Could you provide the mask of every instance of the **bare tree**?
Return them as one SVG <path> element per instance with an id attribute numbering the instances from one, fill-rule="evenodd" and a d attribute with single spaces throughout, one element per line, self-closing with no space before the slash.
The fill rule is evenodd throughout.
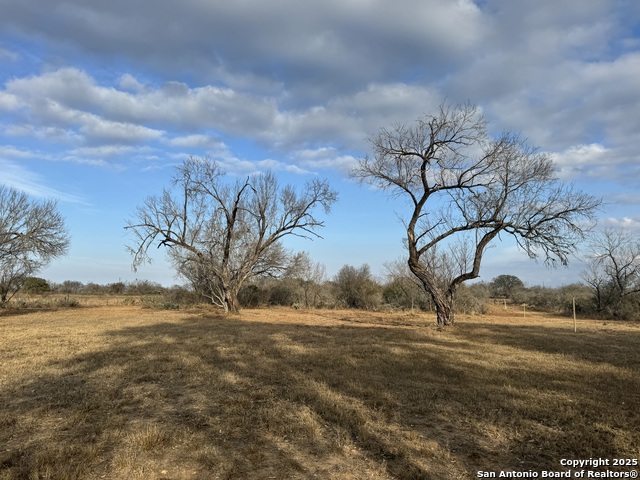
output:
<path id="1" fill-rule="evenodd" d="M 299 265 L 295 277 L 299 282 L 303 292 L 304 303 L 305 307 L 317 307 L 318 301 L 323 283 L 327 280 L 325 265 L 319 262 L 313 262 L 307 253 L 303 252 L 300 256 Z"/>
<path id="2" fill-rule="evenodd" d="M 33 201 L 23 192 L 0 185 L 0 305 L 4 306 L 22 287 L 24 280 L 48 264 L 51 260 L 65 254 L 69 244 L 69 238 L 62 216 L 58 213 L 56 201 L 47 201 L 39 202 Z"/>
<path id="3" fill-rule="evenodd" d="M 454 107 L 442 105 L 437 114 L 420 118 L 415 126 L 397 125 L 390 130 L 384 129 L 370 139 L 374 153 L 373 158 L 363 158 L 352 172 L 354 177 L 407 200 L 410 207 L 405 221 L 409 267 L 432 297 L 436 308 L 437 324 L 443 326 L 454 322 L 453 303 L 456 290 L 463 282 L 478 277 L 484 250 L 502 233 L 513 236 L 521 248 L 532 258 L 542 257 L 550 264 L 567 264 L 569 256 L 584 233 L 583 220 L 592 220 L 600 200 L 560 183 L 554 173 L 554 167 L 550 157 L 530 147 L 516 135 L 506 132 L 494 140 L 487 132 L 487 122 L 475 106 L 466 104 Z M 440 273 L 445 266 L 446 276 Z"/>
<path id="4" fill-rule="evenodd" d="M 193 158 L 179 166 L 173 184 L 177 191 L 165 189 L 161 195 L 148 197 L 144 205 L 138 208 L 134 220 L 129 220 L 127 228 L 135 234 L 135 243 L 129 249 L 133 256 L 134 269 L 149 259 L 147 252 L 151 245 L 170 247 L 170 255 L 179 272 L 201 288 L 201 292 L 227 312 L 238 312 L 237 294 L 244 282 L 253 277 L 278 275 L 287 269 L 293 257 L 280 242 L 287 234 L 306 238 L 321 237 L 316 231 L 325 224 L 316 217 L 314 211 L 321 206 L 327 213 L 338 196 L 325 181 L 315 180 L 308 182 L 302 191 L 298 192 L 291 186 L 280 187 L 273 173 L 262 173 L 231 183 L 223 182 L 224 173 L 215 161 Z"/>
<path id="5" fill-rule="evenodd" d="M 630 298 L 640 293 L 640 241 L 629 232 L 624 230 L 609 228 L 594 236 L 590 244 L 590 258 L 587 264 L 587 269 L 582 273 L 582 277 L 593 290 L 598 313 L 602 313 L 607 310 L 616 317 L 622 313 L 624 303 Z"/>
<path id="6" fill-rule="evenodd" d="M 581 274 L 582 279 L 584 280 L 592 291 L 596 312 L 599 314 L 603 314 L 607 306 L 612 304 L 613 290 L 611 287 L 611 283 L 605 273 L 594 259 L 590 259 L 587 263 L 587 267 Z"/>
<path id="7" fill-rule="evenodd" d="M 33 272 L 37 270 L 37 262 L 33 262 L 26 259 L 8 256 L 2 260 L 0 275 L 0 306 L 3 307 L 21 290 L 25 281 Z"/>

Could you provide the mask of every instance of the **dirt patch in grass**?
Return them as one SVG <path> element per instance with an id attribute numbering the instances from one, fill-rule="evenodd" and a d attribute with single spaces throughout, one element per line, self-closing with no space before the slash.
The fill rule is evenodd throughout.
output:
<path id="1" fill-rule="evenodd" d="M 224 317 L 210 311 L 161 311 L 113 305 L 0 315 L 0 479 L 448 479 L 476 478 L 477 470 L 560 470 L 560 458 L 638 458 L 640 451 L 640 328 L 638 324 L 580 320 L 575 334 L 572 320 L 499 309 L 478 317 L 460 317 L 458 326 L 437 332 L 428 316 L 406 313 L 391 314 L 344 311 L 244 310 L 240 315 Z"/>

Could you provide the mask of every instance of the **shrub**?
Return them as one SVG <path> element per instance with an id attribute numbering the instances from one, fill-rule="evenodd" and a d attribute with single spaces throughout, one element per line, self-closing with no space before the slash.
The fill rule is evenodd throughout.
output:
<path id="1" fill-rule="evenodd" d="M 137 280 L 128 284 L 126 289 L 126 293 L 136 295 L 148 295 L 159 294 L 163 292 L 164 288 L 160 284 L 146 280 Z"/>
<path id="2" fill-rule="evenodd" d="M 467 285 L 463 284 L 457 290 L 454 304 L 456 311 L 465 314 L 482 314 L 486 313 L 486 305 L 490 295 L 489 288 L 483 283 Z"/>
<path id="3" fill-rule="evenodd" d="M 142 308 L 151 308 L 161 310 L 177 310 L 181 307 L 178 303 L 168 298 L 164 295 L 146 295 L 141 297 L 140 303 Z"/>
<path id="4" fill-rule="evenodd" d="M 203 297 L 195 292 L 185 287 L 176 285 L 168 289 L 167 288 L 162 296 L 166 305 L 178 305 L 182 307 L 197 305 L 203 303 Z"/>
<path id="5" fill-rule="evenodd" d="M 107 289 L 110 294 L 119 295 L 123 294 L 125 291 L 126 286 L 124 282 L 118 281 L 120 282 L 115 282 L 108 285 Z"/>
<path id="6" fill-rule="evenodd" d="M 142 295 L 140 299 L 140 304 L 142 308 L 151 308 L 165 310 L 175 310 L 196 305 L 203 304 L 202 297 L 196 293 L 182 286 L 175 286 L 169 289 L 163 289 L 165 293 Z"/>
<path id="7" fill-rule="evenodd" d="M 50 288 L 49 283 L 45 279 L 37 277 L 27 277 L 24 281 L 22 289 L 25 293 L 40 294 L 50 292 Z"/>
<path id="8" fill-rule="evenodd" d="M 59 307 L 74 308 L 80 306 L 80 305 L 79 301 L 75 298 L 71 298 L 67 296 L 64 296 L 66 297 L 56 299 L 55 304 L 55 305 Z"/>
<path id="9" fill-rule="evenodd" d="M 492 279 L 488 286 L 491 295 L 495 298 L 504 298 L 513 299 L 515 294 L 525 288 L 524 284 L 518 277 L 511 275 L 500 275 Z"/>
<path id="10" fill-rule="evenodd" d="M 380 288 L 373 278 L 370 272 L 369 266 L 365 264 L 358 268 L 348 265 L 343 266 L 336 275 L 334 282 L 336 297 L 343 305 L 349 308 L 368 309 L 373 309 L 380 305 L 381 301 Z"/>
<path id="11" fill-rule="evenodd" d="M 240 289 L 238 296 L 238 300 L 241 306 L 242 307 L 251 308 L 255 308 L 266 303 L 266 300 L 268 293 L 255 284 L 244 284 Z"/>
<path id="12" fill-rule="evenodd" d="M 97 295 L 104 294 L 107 292 L 107 288 L 101 285 L 91 282 L 90 282 L 85 285 L 84 289 L 84 293 L 86 294 L 93 295 Z"/>
<path id="13" fill-rule="evenodd" d="M 289 306 L 294 303 L 298 302 L 297 293 L 294 287 L 284 282 L 280 282 L 271 288 L 269 298 L 269 304 L 275 306 Z"/>
<path id="14" fill-rule="evenodd" d="M 399 277 L 391 280 L 382 290 L 382 298 L 385 304 L 391 307 L 395 308 L 412 309 L 417 308 L 424 311 L 431 310 L 432 305 L 429 297 L 424 290 L 419 287 L 412 279 L 405 277 Z"/>
<path id="15" fill-rule="evenodd" d="M 62 284 L 58 285 L 57 290 L 62 293 L 71 294 L 71 293 L 76 294 L 80 293 L 84 288 L 83 282 L 66 280 Z"/>

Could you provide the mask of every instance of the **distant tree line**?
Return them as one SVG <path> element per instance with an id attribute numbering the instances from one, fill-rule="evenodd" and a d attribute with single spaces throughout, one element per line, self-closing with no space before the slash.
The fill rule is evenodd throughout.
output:
<path id="1" fill-rule="evenodd" d="M 574 301 L 578 315 L 585 317 L 632 320 L 640 320 L 640 240 L 628 232 L 616 230 L 607 230 L 592 237 L 588 266 L 582 275 L 584 282 L 554 287 L 536 285 L 527 287 L 518 276 L 502 274 L 487 282 L 483 281 L 461 285 L 456 292 L 453 306 L 458 314 L 483 314 L 490 303 L 517 306 L 527 305 L 527 309 L 572 315 Z M 242 285 L 237 296 L 238 304 L 245 308 L 280 306 L 299 308 L 346 308 L 372 310 L 429 312 L 435 314 L 436 306 L 402 258 L 386 263 L 384 276 L 376 277 L 367 264 L 357 266 L 345 265 L 331 278 L 327 276 L 325 266 L 312 260 L 307 252 L 296 254 L 288 270 L 278 277 L 259 277 Z M 186 284 L 168 287 L 146 280 L 100 284 L 67 280 L 60 283 L 54 283 L 38 277 L 25 277 L 21 291 L 28 294 L 105 295 L 126 295 L 157 299 L 146 303 L 163 309 L 210 302 L 195 278 Z"/>
<path id="2" fill-rule="evenodd" d="M 164 287 L 158 283 L 146 280 L 139 280 L 132 282 L 126 282 L 120 281 L 103 284 L 91 282 L 85 283 L 78 281 L 68 280 L 58 283 L 49 281 L 43 278 L 37 277 L 28 277 L 24 279 L 21 292 L 27 294 L 37 294 L 58 293 L 74 295 L 147 295 L 162 294 L 171 289 L 186 287 L 176 286 L 169 288 Z"/>

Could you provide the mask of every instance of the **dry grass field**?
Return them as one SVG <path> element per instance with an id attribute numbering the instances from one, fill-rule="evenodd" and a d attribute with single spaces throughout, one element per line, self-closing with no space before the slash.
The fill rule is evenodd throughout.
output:
<path id="1" fill-rule="evenodd" d="M 346 311 L 244 310 L 240 315 L 224 317 L 208 310 L 162 311 L 118 304 L 96 305 L 75 308 L 0 312 L 0 479 L 379 479 L 471 479 L 478 470 L 560 470 L 559 459 L 636 458 L 640 457 L 640 328 L 638 324 L 580 320 L 576 334 L 570 319 L 496 309 L 485 316 L 459 317 L 457 326 L 440 332 L 432 327 L 432 318 L 410 313 L 389 314 Z"/>

